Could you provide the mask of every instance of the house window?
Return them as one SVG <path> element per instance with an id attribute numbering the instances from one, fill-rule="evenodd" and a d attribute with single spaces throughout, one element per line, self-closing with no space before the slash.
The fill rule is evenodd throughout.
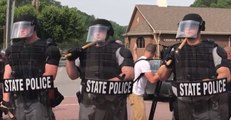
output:
<path id="1" fill-rule="evenodd" d="M 137 48 L 145 48 L 145 42 L 144 37 L 141 37 L 141 36 L 137 38 L 136 43 L 137 44 Z"/>

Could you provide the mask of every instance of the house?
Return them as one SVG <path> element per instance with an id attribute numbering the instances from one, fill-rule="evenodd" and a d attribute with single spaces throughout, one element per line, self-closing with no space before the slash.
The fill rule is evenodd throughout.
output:
<path id="1" fill-rule="evenodd" d="M 177 32 L 178 24 L 186 14 L 191 13 L 196 13 L 200 14 L 205 22 L 206 29 L 202 33 L 202 39 L 208 38 L 214 41 L 222 47 L 226 46 L 230 46 L 231 36 L 231 9 L 217 8 L 203 8 L 187 7 L 171 6 L 163 7 L 159 7 L 155 5 L 136 5 L 129 23 L 127 30 L 124 35 L 125 39 L 125 46 L 132 50 L 135 42 L 137 43 L 138 49 L 138 57 L 142 55 L 145 47 L 150 42 L 158 45 L 158 57 L 160 56 L 160 52 L 164 47 L 162 46 L 168 46 L 181 41 L 182 40 L 176 40 L 175 37 Z"/>

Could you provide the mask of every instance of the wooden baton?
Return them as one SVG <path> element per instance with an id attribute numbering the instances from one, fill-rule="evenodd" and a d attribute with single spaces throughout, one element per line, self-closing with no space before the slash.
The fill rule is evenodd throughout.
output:
<path id="1" fill-rule="evenodd" d="M 96 44 L 96 41 L 92 42 L 91 42 L 81 47 L 83 49 L 85 49 L 91 46 Z M 68 53 L 63 56 L 66 58 L 72 55 L 71 53 Z"/>

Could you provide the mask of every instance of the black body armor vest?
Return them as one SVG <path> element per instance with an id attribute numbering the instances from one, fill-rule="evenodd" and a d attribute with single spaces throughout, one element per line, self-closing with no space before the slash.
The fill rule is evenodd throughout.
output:
<path id="1" fill-rule="evenodd" d="M 35 77 L 41 76 L 44 72 L 44 70 L 46 59 L 46 50 L 47 44 L 46 46 L 46 41 L 39 40 L 31 44 L 28 44 L 23 41 L 21 41 L 12 45 L 12 48 L 10 52 L 9 59 L 9 63 L 12 69 L 12 76 L 15 78 Z"/>
<path id="2" fill-rule="evenodd" d="M 93 46 L 84 50 L 82 55 L 80 57 L 80 63 L 81 75 L 81 79 L 89 78 L 102 79 L 109 79 L 119 75 L 121 73 L 120 68 L 118 64 L 116 56 L 116 52 L 119 47 L 121 47 L 122 46 L 114 42 L 108 42 L 103 46 L 99 47 Z"/>
<path id="3" fill-rule="evenodd" d="M 212 53 L 213 49 L 216 45 L 216 44 L 212 42 L 207 42 L 205 41 L 200 44 L 196 46 L 192 46 L 186 45 L 181 49 L 180 53 L 176 54 L 175 52 L 175 70 L 174 72 L 175 76 L 175 80 L 180 81 L 193 81 L 205 79 L 210 78 L 216 78 L 216 71 L 215 67 Z"/>

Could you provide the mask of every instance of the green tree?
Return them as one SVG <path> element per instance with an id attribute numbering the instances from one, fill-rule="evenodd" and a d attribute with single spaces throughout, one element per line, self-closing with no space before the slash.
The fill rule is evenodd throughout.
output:
<path id="1" fill-rule="evenodd" d="M 111 22 L 115 32 L 114 33 L 113 39 L 116 40 L 122 40 L 120 41 L 124 42 L 124 39 L 122 35 L 124 34 L 126 30 L 126 26 L 121 26 L 116 23 L 112 21 L 109 22 Z"/>
<path id="2" fill-rule="evenodd" d="M 0 0 L 0 46 L 2 46 L 3 42 L 3 38 L 4 40 L 3 35 L 4 37 L 3 33 L 4 34 L 3 26 L 5 26 L 6 20 L 6 15 L 7 1 L 5 0 Z"/>
<path id="3" fill-rule="evenodd" d="M 32 2 L 32 0 L 15 0 L 15 6 L 21 6 L 27 4 L 31 4 Z"/>
<path id="4" fill-rule="evenodd" d="M 87 30 L 90 25 L 95 19 L 94 15 L 89 15 L 85 13 L 80 11 L 76 8 L 69 8 L 66 6 L 62 6 L 59 1 L 53 0 L 39 0 L 40 3 L 39 10 L 38 18 L 40 22 L 41 27 L 38 31 L 39 37 L 44 38 L 51 38 L 55 40 L 61 47 L 61 48 L 65 48 L 66 46 L 70 47 L 74 45 L 81 45 L 85 44 L 87 35 Z M 32 0 L 16 0 L 16 4 L 14 17 L 16 18 L 21 15 L 24 14 L 29 14 L 36 15 L 36 10 L 35 6 L 32 5 Z M 112 21 L 111 22 L 112 24 L 115 32 L 114 33 L 114 37 L 111 39 L 118 39 L 123 40 L 122 34 L 126 31 L 126 27 L 118 25 L 118 24 Z M 5 24 L 7 2 L 6 0 L 0 0 L 0 26 L 6 25 Z M 3 33 L 0 29 L 0 35 L 2 36 Z"/>
<path id="5" fill-rule="evenodd" d="M 40 6 L 47 5 L 54 5 L 61 6 L 61 3 L 59 1 L 53 0 L 39 0 L 39 2 Z M 15 0 L 15 5 L 18 6 L 22 6 L 28 4 L 32 4 L 32 1 L 34 0 Z"/>
<path id="6" fill-rule="evenodd" d="M 197 0 L 190 6 L 193 7 L 206 7 L 221 8 L 231 8 L 231 1 L 229 0 Z"/>
<path id="7" fill-rule="evenodd" d="M 35 16 L 36 14 L 36 10 L 31 4 L 27 4 L 27 5 L 20 6 L 15 8 L 15 11 L 14 18 L 18 18 L 20 16 L 24 14 L 28 14 L 33 15 Z"/>
<path id="8" fill-rule="evenodd" d="M 1 26 L 5 25 L 6 13 L 7 4 L 6 0 L 1 0 L 0 3 L 0 26 Z"/>
<path id="9" fill-rule="evenodd" d="M 79 38 L 82 38 L 84 33 L 84 23 L 83 19 L 79 16 L 78 11 L 74 8 L 70 9 L 67 7 L 59 7 L 51 5 L 52 6 L 47 6 L 43 8 L 43 9 L 38 16 L 42 24 L 42 26 L 41 28 L 43 32 L 43 37 L 44 35 L 47 39 L 49 37 L 53 39 L 57 42 L 59 43 L 72 42 L 79 42 Z"/>
<path id="10" fill-rule="evenodd" d="M 231 1 L 229 0 L 217 0 L 217 4 L 216 4 L 213 6 L 211 7 L 224 8 L 231 8 Z"/>

